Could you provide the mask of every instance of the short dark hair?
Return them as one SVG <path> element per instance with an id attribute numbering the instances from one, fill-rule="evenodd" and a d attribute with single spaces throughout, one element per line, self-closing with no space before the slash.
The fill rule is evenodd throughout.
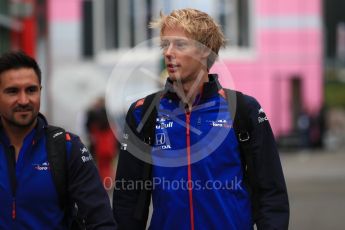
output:
<path id="1" fill-rule="evenodd" d="M 4 72 L 9 70 L 23 68 L 32 68 L 35 72 L 38 78 L 40 85 L 41 83 L 41 71 L 35 59 L 20 51 L 18 52 L 8 52 L 1 55 L 0 60 L 0 75 Z"/>

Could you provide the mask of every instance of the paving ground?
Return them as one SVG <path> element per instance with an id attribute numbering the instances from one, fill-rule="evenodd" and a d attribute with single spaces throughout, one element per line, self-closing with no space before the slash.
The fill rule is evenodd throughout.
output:
<path id="1" fill-rule="evenodd" d="M 345 211 L 345 150 L 338 150 L 334 152 L 318 151 L 314 152 L 310 151 L 304 151 L 297 153 L 282 154 L 282 161 L 285 173 L 289 194 L 291 210 L 290 229 L 315 230 L 322 230 L 326 229 L 339 230 L 344 229 Z"/>

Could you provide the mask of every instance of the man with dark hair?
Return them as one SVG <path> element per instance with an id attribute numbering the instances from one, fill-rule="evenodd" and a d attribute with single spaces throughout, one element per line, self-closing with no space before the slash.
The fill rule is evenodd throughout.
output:
<path id="1" fill-rule="evenodd" d="M 34 70 L 40 84 L 41 84 L 41 71 L 36 61 L 25 54 L 21 52 L 11 53 L 13 52 L 9 53 L 6 53 L 2 55 L 0 65 L 0 73 L 13 69 L 28 68 Z"/>
<path id="2" fill-rule="evenodd" d="M 111 209 L 108 197 L 102 185 L 91 155 L 76 135 L 63 131 L 55 133 L 52 138 L 62 137 L 63 151 L 57 156 L 61 158 L 52 162 L 51 151 L 55 151 L 60 147 L 50 145 L 50 138 L 48 130 L 52 128 L 40 112 L 41 82 L 41 70 L 34 59 L 21 52 L 4 53 L 0 58 L 0 229 L 70 229 L 73 223 L 78 223 L 80 228 L 93 229 L 116 229 L 116 224 L 112 216 Z M 61 162 L 62 158 L 67 160 L 65 170 L 58 172 L 66 176 L 56 175 L 57 162 Z M 64 194 L 58 191 L 61 185 L 56 183 L 62 178 L 65 182 Z M 66 199 L 61 199 L 62 195 Z"/>

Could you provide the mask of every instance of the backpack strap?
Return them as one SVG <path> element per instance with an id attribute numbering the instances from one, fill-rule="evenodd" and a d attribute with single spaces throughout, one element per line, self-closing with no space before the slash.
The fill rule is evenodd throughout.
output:
<path id="1" fill-rule="evenodd" d="M 53 179 L 57 192 L 59 201 L 59 205 L 61 209 L 67 216 L 71 215 L 71 220 L 70 224 L 69 229 L 73 229 L 77 230 L 82 229 L 86 229 L 85 224 L 85 220 L 78 216 L 78 207 L 76 203 L 73 203 L 72 207 L 66 207 L 68 198 L 67 191 L 68 185 L 67 187 L 68 180 L 67 176 L 68 172 L 67 153 L 67 148 L 66 141 L 70 140 L 70 137 L 63 128 L 48 125 L 46 128 L 46 144 L 47 154 L 51 172 Z"/>
<path id="2" fill-rule="evenodd" d="M 254 163 L 254 157 L 252 153 L 251 144 L 251 138 L 252 126 L 249 115 L 249 109 L 245 102 L 244 94 L 240 92 L 227 89 L 223 89 L 226 91 L 227 99 L 232 116 L 233 120 L 233 126 L 239 145 L 240 152 L 244 171 L 244 180 L 247 184 L 251 194 L 251 198 L 253 214 L 253 219 L 256 220 L 258 215 L 259 207 L 258 186 L 255 172 Z"/>
<path id="3" fill-rule="evenodd" d="M 155 142 L 155 130 L 157 114 L 157 107 L 161 97 L 163 91 L 160 91 L 149 95 L 145 97 L 144 102 L 142 106 L 142 116 L 141 121 L 137 129 L 140 137 L 142 137 L 144 142 L 149 145 L 153 146 Z M 134 218 L 141 220 L 145 215 L 146 211 L 149 206 L 150 202 L 151 190 L 144 189 L 140 191 L 140 192 L 136 208 L 134 214 Z M 143 181 L 152 181 L 152 164 L 144 162 L 143 171 Z"/>
<path id="4" fill-rule="evenodd" d="M 67 161 L 66 138 L 66 134 L 65 130 L 59 127 L 51 126 L 50 125 L 46 127 L 46 146 L 49 164 L 53 179 L 56 187 L 59 200 L 59 204 L 61 209 L 65 211 L 66 202 L 67 198 L 66 196 L 67 192 Z"/>
<path id="5" fill-rule="evenodd" d="M 147 96 L 144 100 L 142 107 L 142 116 L 141 121 L 137 129 L 138 133 L 142 136 L 145 143 L 152 146 L 154 145 L 155 133 L 155 128 L 157 113 L 157 107 L 161 97 L 163 91 L 159 91 L 159 92 L 154 93 Z"/>

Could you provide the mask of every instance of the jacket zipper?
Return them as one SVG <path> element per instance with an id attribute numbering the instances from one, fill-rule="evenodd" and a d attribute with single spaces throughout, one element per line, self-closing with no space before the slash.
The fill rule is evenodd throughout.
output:
<path id="1" fill-rule="evenodd" d="M 12 219 L 15 220 L 16 218 L 16 201 L 14 197 L 13 196 L 12 207 Z"/>
<path id="2" fill-rule="evenodd" d="M 8 147 L 10 148 L 6 148 L 6 153 L 8 164 L 9 174 L 11 186 L 12 194 L 12 210 L 11 214 L 12 216 L 12 220 L 15 220 L 16 218 L 16 183 L 17 185 L 16 178 L 16 165 L 15 150 L 13 146 Z"/>
<path id="3" fill-rule="evenodd" d="M 189 196 L 190 215 L 191 225 L 191 230 L 194 230 L 194 214 L 193 203 L 192 184 L 191 185 L 192 181 L 191 162 L 191 158 L 190 141 L 190 120 L 191 112 L 187 111 L 189 112 L 186 112 L 186 133 L 187 151 L 188 170 L 188 183 L 187 181 Z"/>

